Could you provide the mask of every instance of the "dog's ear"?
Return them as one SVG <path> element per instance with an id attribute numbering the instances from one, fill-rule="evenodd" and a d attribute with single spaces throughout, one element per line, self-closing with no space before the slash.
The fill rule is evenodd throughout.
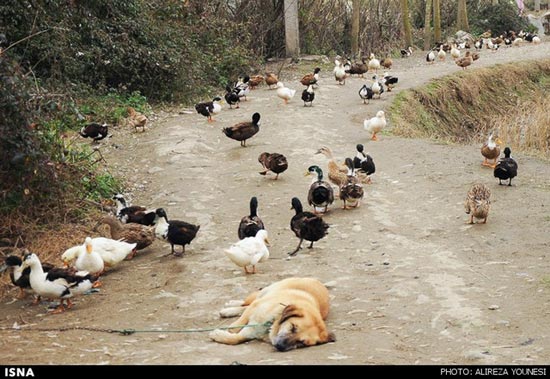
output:
<path id="1" fill-rule="evenodd" d="M 328 334 L 327 341 L 325 342 L 329 343 L 332 342 L 336 342 L 336 338 L 334 333 L 333 332 L 329 332 Z"/>
<path id="2" fill-rule="evenodd" d="M 302 311 L 298 309 L 295 305 L 289 305 L 284 308 L 281 317 L 279 324 L 282 324 L 287 320 L 293 317 L 303 317 L 303 315 Z"/>

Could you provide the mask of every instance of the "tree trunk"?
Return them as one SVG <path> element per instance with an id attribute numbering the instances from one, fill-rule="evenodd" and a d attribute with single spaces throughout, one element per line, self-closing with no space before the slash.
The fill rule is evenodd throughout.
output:
<path id="1" fill-rule="evenodd" d="M 361 0 L 352 0 L 352 13 L 351 36 L 351 50 L 352 54 L 355 58 L 359 57 L 359 30 L 360 12 L 360 8 Z"/>
<path id="2" fill-rule="evenodd" d="M 441 32 L 441 26 L 440 5 L 440 0 L 433 0 L 433 8 L 434 36 L 435 42 L 444 42 L 440 39 L 442 39 Z"/>
<path id="3" fill-rule="evenodd" d="M 432 0 L 426 0 L 425 16 L 424 37 L 424 50 L 429 50 L 431 47 L 431 29 L 432 7 Z"/>
<path id="4" fill-rule="evenodd" d="M 539 10 L 540 12 L 540 9 L 541 1 L 539 0 L 535 0 L 534 3 L 534 10 L 538 12 Z"/>
<path id="5" fill-rule="evenodd" d="M 457 24 L 457 29 L 465 31 L 469 31 L 467 12 L 466 0 L 458 0 Z"/>
<path id="6" fill-rule="evenodd" d="M 298 57 L 300 53 L 299 44 L 299 31 L 298 8 L 298 0 L 284 0 L 284 9 L 285 31 L 286 52 L 286 56 L 294 58 Z"/>
<path id="7" fill-rule="evenodd" d="M 410 15 L 408 3 L 408 0 L 400 0 L 401 2 L 401 9 L 403 20 L 403 29 L 404 33 L 405 45 L 406 47 L 411 46 L 412 46 L 412 35 L 411 28 Z"/>

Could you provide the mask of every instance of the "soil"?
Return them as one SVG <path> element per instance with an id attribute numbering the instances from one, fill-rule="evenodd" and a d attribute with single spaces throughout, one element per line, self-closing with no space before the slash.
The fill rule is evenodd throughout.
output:
<path id="1" fill-rule="evenodd" d="M 169 217 L 202 225 L 197 237 L 188 247 L 183 258 L 167 256 L 170 246 L 161 241 L 105 275 L 101 292 L 75 299 L 75 307 L 60 315 L 47 314 L 46 305 L 30 306 L 28 300 L 15 300 L 16 288 L 2 304 L 0 355 L 5 364 L 255 364 L 547 364 L 550 360 L 550 304 L 550 274 L 546 255 L 550 253 L 550 163 L 516 153 L 520 173 L 511 186 L 499 186 L 490 169 L 481 166 L 480 146 L 447 145 L 427 140 L 395 138 L 390 129 L 373 142 L 362 128 L 363 120 L 388 107 L 397 92 L 461 69 L 450 60 L 428 65 L 419 50 L 407 59 L 395 59 L 391 74 L 400 77 L 397 89 L 364 106 L 356 93 L 365 80 L 351 77 L 344 86 L 337 85 L 330 70 L 323 70 L 313 107 L 304 107 L 300 99 L 301 86 L 295 77 L 287 77 L 287 84 L 299 92 L 287 106 L 266 86 L 254 90 L 238 110 L 225 108 L 212 124 L 191 109 L 159 113 L 145 134 L 116 128 L 112 138 L 100 144 L 111 170 L 129 180 L 133 203 L 166 209 Z M 277 352 L 270 344 L 255 340 L 235 347 L 211 342 L 206 333 L 173 333 L 168 331 L 210 328 L 230 323 L 218 317 L 218 312 L 230 299 L 240 299 L 253 290 L 289 276 L 312 276 L 324 281 L 330 289 L 331 307 L 327 325 L 336 335 L 338 342 L 284 353 Z M 329 145 L 341 163 L 346 156 L 354 156 L 356 143 L 363 143 L 378 167 L 360 208 L 343 211 L 338 199 L 324 218 L 331 225 L 328 236 L 288 261 L 287 254 L 299 242 L 289 228 L 291 197 L 298 196 L 305 205 L 311 179 L 303 175 L 309 165 L 317 164 L 326 169 L 326 157 L 314 153 L 320 146 Z M 260 213 L 271 236 L 270 260 L 259 265 L 257 275 L 247 275 L 224 256 L 223 249 L 236 241 L 239 219 L 247 213 L 250 196 L 258 196 Z M 463 205 L 467 190 L 475 181 L 487 184 L 492 192 L 492 206 L 487 224 L 468 225 Z M 550 43 L 501 49 L 497 52 L 483 51 L 473 67 L 550 57 Z M 262 113 L 260 132 L 243 147 L 220 132 L 222 127 L 249 120 L 254 112 Z M 258 155 L 263 151 L 284 153 L 290 168 L 276 180 L 259 175 Z M 86 330 L 55 331 L 73 327 L 155 330 L 126 336 Z M 14 327 L 53 329 L 47 332 L 10 330 Z"/>

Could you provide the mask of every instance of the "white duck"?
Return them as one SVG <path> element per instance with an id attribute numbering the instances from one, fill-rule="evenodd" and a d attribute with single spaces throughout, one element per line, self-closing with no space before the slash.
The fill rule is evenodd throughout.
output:
<path id="1" fill-rule="evenodd" d="M 136 243 L 131 243 L 133 244 L 102 237 L 95 238 L 92 238 L 92 246 L 94 251 L 102 257 L 105 267 L 112 267 L 116 265 L 126 258 L 130 254 L 132 253 L 137 245 Z M 85 245 L 79 245 L 68 249 L 63 253 L 62 258 L 65 264 L 68 264 L 79 257 L 79 255 L 86 252 L 86 248 Z"/>
<path id="2" fill-rule="evenodd" d="M 374 70 L 376 73 L 379 68 L 380 70 L 380 61 L 377 59 L 376 59 L 374 54 L 372 52 L 369 57 L 368 67 L 369 71 Z"/>
<path id="3" fill-rule="evenodd" d="M 96 278 L 87 272 L 83 271 L 76 272 L 70 269 L 53 268 L 47 272 L 43 271 L 42 265 L 38 257 L 34 254 L 29 254 L 25 256 L 22 268 L 30 267 L 30 274 L 29 276 L 31 288 L 40 296 L 48 298 L 59 298 L 61 301 L 54 313 L 59 313 L 65 310 L 63 303 L 66 299 L 68 308 L 72 308 L 71 297 L 84 293 L 92 288 Z"/>
<path id="4" fill-rule="evenodd" d="M 77 256 L 74 266 L 77 270 L 82 271 L 87 271 L 92 274 L 101 274 L 104 270 L 104 262 L 102 258 L 93 248 L 93 242 L 90 237 L 86 237 L 85 241 L 84 246 L 86 253 L 82 253 Z"/>
<path id="5" fill-rule="evenodd" d="M 440 47 L 437 56 L 441 61 L 445 61 L 446 57 L 446 53 L 443 49 L 443 45 L 440 45 Z"/>
<path id="6" fill-rule="evenodd" d="M 244 268 L 246 274 L 256 273 L 256 265 L 260 262 L 266 261 L 269 257 L 269 252 L 266 246 L 269 246 L 268 235 L 266 230 L 262 229 L 257 232 L 255 237 L 247 237 L 234 244 L 223 252 L 230 258 L 232 262 L 239 266 Z M 252 272 L 249 272 L 247 266 L 252 266 Z"/>
<path id="7" fill-rule="evenodd" d="M 378 76 L 376 75 L 374 75 L 372 79 L 373 79 L 373 83 L 371 87 L 372 90 L 374 95 L 378 95 L 379 100 L 381 97 L 381 95 L 384 91 L 383 86 L 378 80 Z"/>
<path id="8" fill-rule="evenodd" d="M 364 129 L 371 134 L 372 134 L 372 140 L 377 140 L 376 134 L 380 132 L 386 125 L 385 113 L 381 110 L 377 112 L 376 116 L 370 119 L 366 120 L 364 120 Z"/>
<path id="9" fill-rule="evenodd" d="M 284 100 L 285 104 L 287 104 L 289 100 L 293 98 L 296 92 L 296 90 L 291 89 L 284 86 L 284 85 L 280 80 L 277 84 L 277 96 Z"/>
<path id="10" fill-rule="evenodd" d="M 334 72 L 335 80 L 340 84 L 346 85 L 345 84 L 346 74 L 344 65 L 338 60 L 335 60 L 335 66 L 333 72 Z"/>
<path id="11" fill-rule="evenodd" d="M 455 44 L 453 44 L 451 49 L 450 52 L 451 55 L 453 59 L 458 59 L 460 56 L 460 52 L 458 48 L 457 48 Z"/>

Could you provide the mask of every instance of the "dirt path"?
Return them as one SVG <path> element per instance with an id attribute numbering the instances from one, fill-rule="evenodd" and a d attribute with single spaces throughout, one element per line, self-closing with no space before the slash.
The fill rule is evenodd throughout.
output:
<path id="1" fill-rule="evenodd" d="M 113 169 L 123 174 L 133 183 L 134 203 L 166 207 L 169 217 L 201 224 L 201 231 L 184 258 L 159 258 L 170 248 L 162 242 L 105 277 L 102 293 L 80 298 L 72 310 L 61 315 L 45 315 L 44 307 L 30 307 L 24 301 L 2 303 L 0 327 L 26 322 L 41 328 L 78 327 L 156 329 L 160 332 L 124 336 L 85 331 L 35 333 L 1 332 L 0 353 L 5 363 L 228 364 L 234 361 L 250 364 L 422 364 L 491 363 L 540 364 L 550 362 L 549 316 L 550 278 L 546 256 L 550 250 L 550 188 L 548 163 L 516 154 L 521 170 L 513 188 L 499 187 L 490 170 L 482 168 L 479 146 L 452 146 L 382 135 L 379 142 L 370 142 L 362 127 L 362 121 L 388 106 L 397 92 L 459 69 L 452 61 L 426 66 L 423 53 L 418 52 L 408 59 L 396 59 L 392 73 L 400 78 L 397 90 L 364 106 L 356 94 L 363 81 L 354 77 L 344 86 L 335 85 L 330 72 L 323 72 L 313 108 L 304 108 L 298 94 L 287 107 L 265 86 L 255 91 L 239 110 L 224 110 L 212 126 L 199 114 L 165 114 L 146 134 L 117 133 L 104 149 Z M 212 343 L 205 333 L 173 334 L 161 331 L 212 327 L 229 323 L 218 318 L 217 312 L 227 300 L 242 298 L 252 290 L 288 276 L 314 276 L 330 284 L 332 306 L 328 324 L 337 337 L 337 343 L 278 354 L 269 344 L 256 341 L 234 347 Z M 364 143 L 377 164 L 377 172 L 360 209 L 343 211 L 338 200 L 325 218 L 331 224 L 330 234 L 310 251 L 304 248 L 295 259 L 284 259 L 298 241 L 289 229 L 291 196 L 299 196 L 305 204 L 310 179 L 302 175 L 311 163 L 326 168 L 326 158 L 313 153 L 322 145 L 330 146 L 339 160 L 354 153 L 356 143 Z M 259 200 L 259 210 L 270 234 L 272 259 L 260 266 L 258 274 L 245 276 L 221 252 L 235 240 L 239 219 L 247 213 L 249 198 L 255 195 Z M 493 205 L 487 225 L 466 226 L 463 202 L 467 189 L 476 180 L 488 184 L 493 192 Z M 484 52 L 474 67 L 520 60 L 550 58 L 550 43 L 506 49 L 496 53 Z M 221 133 L 220 128 L 249 119 L 255 110 L 262 114 L 261 130 L 244 149 Z M 276 181 L 259 175 L 258 155 L 264 151 L 285 153 L 291 167 Z M 286 84 L 301 91 L 302 87 L 294 80 Z"/>

